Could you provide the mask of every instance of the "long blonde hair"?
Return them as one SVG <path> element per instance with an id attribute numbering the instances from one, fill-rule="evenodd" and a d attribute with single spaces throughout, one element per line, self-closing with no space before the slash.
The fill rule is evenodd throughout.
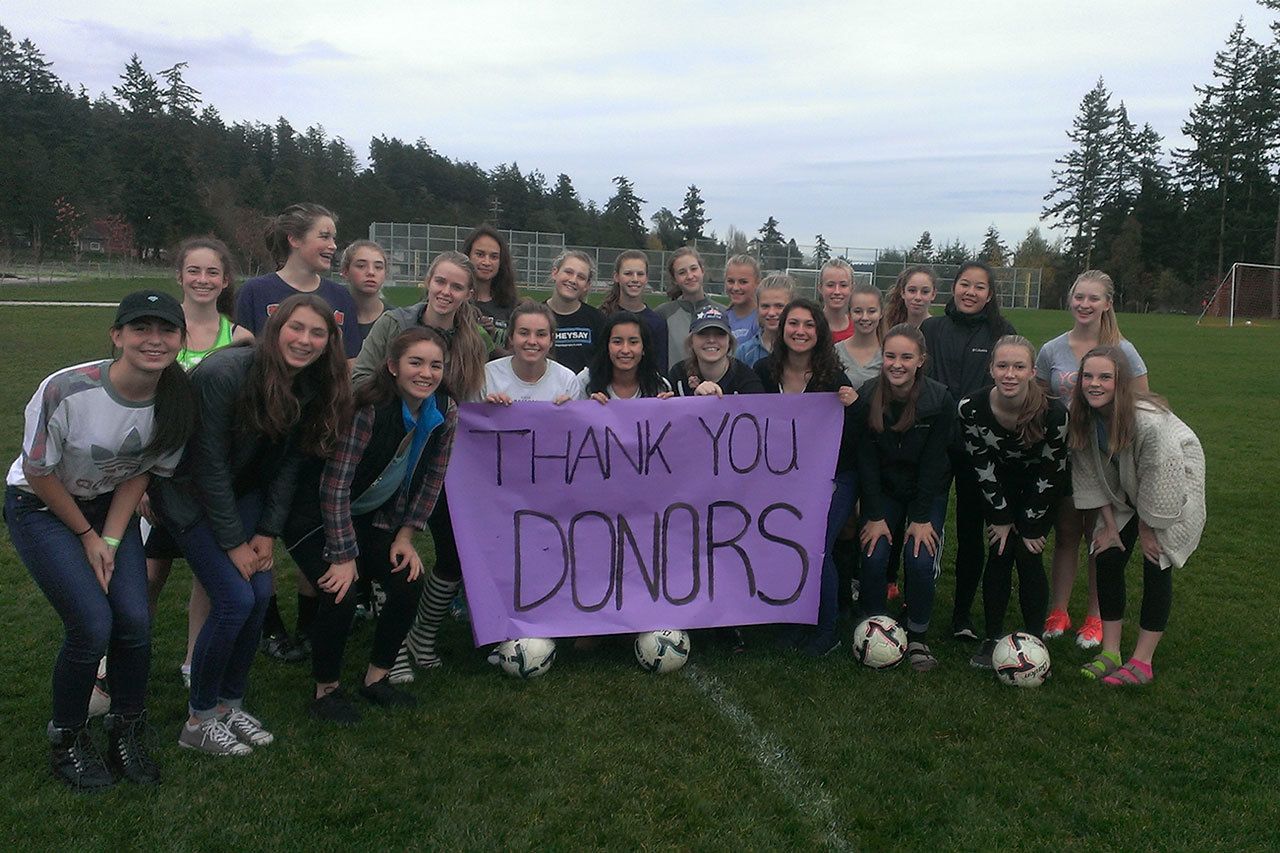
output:
<path id="1" fill-rule="evenodd" d="M 1024 447 L 1031 447 L 1044 438 L 1045 432 L 1045 415 L 1048 410 L 1049 400 L 1039 383 L 1033 377 L 1029 382 L 1024 400 L 1016 416 L 1015 428 Z M 1002 347 L 1011 346 L 1022 347 L 1027 353 L 1030 365 L 1034 365 L 1037 353 L 1035 348 L 1027 338 L 1016 334 L 1009 334 L 1001 337 L 992 348 L 991 364 L 994 365 L 998 352 Z"/>
<path id="2" fill-rule="evenodd" d="M 1083 282 L 1097 282 L 1103 286 L 1108 305 L 1106 309 L 1099 318 L 1099 344 L 1107 346 L 1118 345 L 1123 338 L 1118 327 L 1114 306 L 1114 282 L 1108 274 L 1100 270 L 1092 269 L 1083 272 L 1076 278 L 1068 293 L 1068 305 L 1073 297 L 1076 287 Z"/>
<path id="3" fill-rule="evenodd" d="M 452 328 L 445 330 L 449 348 L 446 354 L 445 385 L 449 394 L 459 401 L 473 400 L 477 397 L 485 382 L 484 367 L 488 357 L 488 349 L 480 332 L 480 313 L 473 303 L 469 300 L 459 305 L 454 313 Z M 440 263 L 450 263 L 462 269 L 467 276 L 469 287 L 474 290 L 475 270 L 469 258 L 460 252 L 448 250 L 437 255 L 433 260 L 422 283 L 424 293 Z"/>

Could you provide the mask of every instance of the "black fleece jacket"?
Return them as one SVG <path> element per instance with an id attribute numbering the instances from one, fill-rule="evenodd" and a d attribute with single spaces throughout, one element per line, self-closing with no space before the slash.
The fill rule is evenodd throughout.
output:
<path id="1" fill-rule="evenodd" d="M 945 385 L 954 400 L 958 400 L 990 384 L 989 365 L 995 342 L 1004 335 L 1016 333 L 1014 327 L 1001 316 L 996 321 L 990 302 L 977 314 L 965 314 L 957 309 L 953 298 L 946 305 L 944 315 L 927 318 L 921 327 L 928 351 L 927 375 Z"/>
<path id="2" fill-rule="evenodd" d="M 902 404 L 891 404 L 883 414 L 883 428 L 880 432 L 867 428 L 858 445 L 859 484 L 863 518 L 870 520 L 884 520 L 883 495 L 906 504 L 908 520 L 913 523 L 928 521 L 933 500 L 948 490 L 950 473 L 947 449 L 951 441 L 956 414 L 956 404 L 943 384 L 926 377 L 918 377 L 924 384 L 917 402 L 914 426 L 900 433 L 890 429 L 901 413 Z M 865 420 L 869 414 L 869 405 L 882 378 L 877 377 L 864 384 L 858 392 L 854 415 Z"/>

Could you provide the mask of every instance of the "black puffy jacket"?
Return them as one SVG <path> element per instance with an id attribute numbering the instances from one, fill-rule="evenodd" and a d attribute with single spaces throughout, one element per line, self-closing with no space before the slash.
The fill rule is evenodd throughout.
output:
<path id="1" fill-rule="evenodd" d="M 958 400 L 990 384 L 989 365 L 995 342 L 1002 336 L 1015 333 L 1014 327 L 1001 316 L 994 315 L 993 306 L 990 302 L 977 314 L 965 314 L 957 309 L 953 300 L 948 300 L 944 315 L 927 318 L 921 327 L 928 352 L 927 375 L 945 385 L 953 398 Z"/>

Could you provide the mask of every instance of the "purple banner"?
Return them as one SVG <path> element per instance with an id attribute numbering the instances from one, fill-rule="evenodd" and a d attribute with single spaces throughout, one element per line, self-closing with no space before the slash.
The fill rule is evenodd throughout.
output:
<path id="1" fill-rule="evenodd" d="M 476 644 L 515 638 L 578 636 L 678 628 L 816 621 L 826 521 L 844 414 L 835 393 L 795 395 L 754 395 L 567 403 L 463 404 L 447 481 L 450 510 L 461 558 Z"/>

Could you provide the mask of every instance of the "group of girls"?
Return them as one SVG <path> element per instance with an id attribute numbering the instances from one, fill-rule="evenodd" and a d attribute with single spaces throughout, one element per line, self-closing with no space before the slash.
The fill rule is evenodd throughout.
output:
<path id="1" fill-rule="evenodd" d="M 861 609 L 871 615 L 887 608 L 890 564 L 903 557 L 910 663 L 920 671 L 938 664 L 927 643 L 951 475 L 956 477 L 965 568 L 957 565 L 956 633 L 961 635 L 981 572 L 986 515 L 986 640 L 999 636 L 1016 564 L 1025 630 L 1042 634 L 1047 592 L 1039 559 L 1050 518 L 1078 541 L 1083 522 L 1060 501 L 1075 470 L 1074 508 L 1092 521 L 1103 649 L 1082 671 L 1109 684 L 1146 683 L 1170 606 L 1169 566 L 1183 565 L 1203 528 L 1203 457 L 1193 434 L 1137 382 L 1139 359 L 1118 337 L 1107 277 L 1087 272 L 1071 291 L 1076 327 L 1061 339 L 1077 368 L 1048 345 L 1040 355 L 1000 317 L 990 270 L 978 263 L 962 266 L 943 317 L 927 317 L 936 282 L 923 267 L 904 271 L 884 308 L 875 289 L 853 283 L 852 269 L 840 260 L 824 267 L 818 303 L 796 298 L 788 276 L 766 275 L 745 255 L 728 264 L 735 283 L 728 312 L 706 299 L 703 261 L 692 248 L 672 254 L 672 299 L 655 312 L 644 304 L 649 264 L 642 252 L 620 255 L 593 347 L 569 367 L 556 357 L 559 323 L 581 309 L 595 273 L 590 257 L 568 251 L 551 266 L 555 293 L 546 303 L 515 300 L 509 250 L 498 232 L 482 226 L 465 245 L 432 260 L 419 304 L 388 310 L 380 295 L 388 260 L 376 243 L 357 241 L 341 257 L 349 291 L 324 277 L 336 252 L 336 222 L 323 207 L 296 204 L 274 219 L 268 236 L 279 269 L 242 286 L 233 323 L 230 253 L 215 239 L 190 240 L 176 253 L 183 303 L 156 291 L 126 296 L 111 328 L 112 358 L 60 370 L 43 381 L 27 407 L 22 454 L 9 469 L 4 513 L 15 548 L 64 623 L 66 637 L 54 668 L 54 709 L 48 729 L 54 775 L 77 789 L 160 779 L 145 739 L 151 614 L 173 556 L 184 556 L 195 575 L 189 611 L 189 714 L 177 737 L 181 746 L 218 755 L 244 755 L 273 743 L 274 735 L 246 706 L 250 668 L 273 603 L 274 544 L 280 539 L 299 570 L 299 639 L 313 663 L 309 713 L 325 721 L 355 723 L 361 713 L 342 686 L 343 659 L 361 579 L 376 581 L 385 596 L 357 693 L 373 707 L 413 705 L 402 684 L 440 663 L 437 634 L 462 578 L 443 486 L 460 402 L 518 403 L 763 393 L 835 393 L 845 408 L 844 428 L 831 492 L 817 625 L 779 633 L 781 641 L 818 657 L 838 647 L 839 590 L 833 543 L 856 517 L 861 556 Z M 1145 556 L 1142 632 L 1127 664 L 1119 654 L 1124 564 L 1135 541 Z M 110 693 L 105 756 L 87 732 L 88 701 L 104 654 Z M 425 566 L 411 543 L 414 533 L 431 530 L 435 565 Z M 741 347 L 736 323 L 754 317 Z M 1051 398 L 1069 396 L 1070 420 Z M 151 527 L 145 547 L 138 515 Z"/>

